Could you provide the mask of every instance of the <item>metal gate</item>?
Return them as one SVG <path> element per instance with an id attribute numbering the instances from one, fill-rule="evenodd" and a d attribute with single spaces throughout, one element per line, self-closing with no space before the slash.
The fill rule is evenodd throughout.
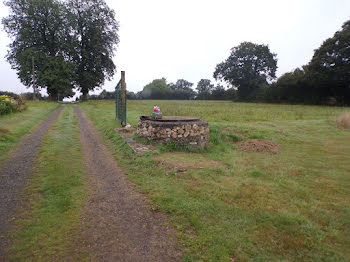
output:
<path id="1" fill-rule="evenodd" d="M 126 90 L 125 75 L 125 71 L 122 71 L 121 74 L 121 79 L 117 85 L 115 89 L 116 93 L 116 119 L 124 128 L 126 125 Z"/>

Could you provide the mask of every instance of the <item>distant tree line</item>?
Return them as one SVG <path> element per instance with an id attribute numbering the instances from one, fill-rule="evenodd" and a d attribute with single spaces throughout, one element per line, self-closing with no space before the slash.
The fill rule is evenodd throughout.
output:
<path id="1" fill-rule="evenodd" d="M 83 99 L 86 99 L 89 91 L 101 86 L 106 79 L 110 79 L 116 70 L 112 58 L 119 40 L 117 32 L 119 26 L 114 13 L 107 5 L 104 0 L 6 0 L 5 5 L 9 7 L 10 15 L 2 20 L 5 30 L 14 41 L 10 45 L 10 49 L 7 56 L 7 60 L 16 71 L 21 81 L 25 86 L 37 89 L 46 89 L 51 100 L 61 100 L 65 97 L 71 97 L 75 94 L 72 89 L 76 88 L 83 93 Z"/>
<path id="2" fill-rule="evenodd" d="M 277 61 L 276 54 L 272 53 L 268 46 L 245 42 L 231 49 L 231 54 L 226 60 L 216 66 L 213 76 L 216 80 L 227 83 L 228 89 L 219 84 L 215 86 L 209 79 L 201 79 L 194 90 L 193 84 L 183 79 L 179 79 L 176 83 L 167 83 L 165 78 L 154 80 L 136 94 L 131 94 L 130 97 L 137 99 L 176 99 L 189 100 L 193 99 L 202 100 L 226 100 L 256 102 L 291 103 L 316 104 L 339 105 L 350 105 L 350 21 L 348 20 L 334 36 L 324 41 L 322 45 L 316 50 L 310 62 L 302 67 L 286 73 L 276 80 Z"/>
<path id="3" fill-rule="evenodd" d="M 25 86 L 37 89 L 46 89 L 50 99 L 55 101 L 74 96 L 74 87 L 83 93 L 81 99 L 86 100 L 89 96 L 89 91 L 102 86 L 106 79 L 111 79 L 116 69 L 112 59 L 119 40 L 118 31 L 119 26 L 114 13 L 103 0 L 7 0 L 3 3 L 9 7 L 10 15 L 2 20 L 5 30 L 13 38 L 7 58 L 13 69 L 15 69 L 21 81 Z M 165 78 L 154 80 L 137 93 L 128 92 L 127 97 L 133 99 L 227 100 L 240 101 L 252 101 L 280 103 L 294 103 L 340 105 L 350 105 L 350 20 L 343 24 L 342 29 L 326 40 L 316 51 L 308 64 L 287 73 L 276 79 L 277 55 L 271 52 L 268 46 L 245 42 L 231 49 L 231 53 L 227 59 L 216 66 L 213 75 L 218 84 L 214 84 L 208 79 L 201 79 L 196 85 L 184 79 L 180 79 L 173 83 L 168 83 Z M 90 99 L 113 99 L 115 94 L 105 91 L 98 95 L 91 95 Z"/>

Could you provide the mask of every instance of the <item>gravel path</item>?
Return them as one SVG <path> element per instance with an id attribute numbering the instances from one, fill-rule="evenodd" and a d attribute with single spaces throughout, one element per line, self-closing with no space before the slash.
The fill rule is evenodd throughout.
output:
<path id="1" fill-rule="evenodd" d="M 93 260 L 102 261 L 131 261 L 135 262 L 140 261 L 176 261 L 180 260 L 180 253 L 175 247 L 174 230 L 166 226 L 167 220 L 166 216 L 157 212 L 153 212 L 145 202 L 143 196 L 135 191 L 120 170 L 115 159 L 109 151 L 104 145 L 96 130 L 88 120 L 79 107 L 75 105 L 76 112 L 81 135 L 81 139 L 86 166 L 89 173 L 89 182 L 92 189 L 92 196 L 89 200 L 85 208 L 85 214 L 82 220 L 83 222 L 84 234 L 83 238 L 91 240 L 86 245 L 92 245 L 94 256 Z"/>
<path id="2" fill-rule="evenodd" d="M 30 134 L 24 137 L 14 151 L 0 166 L 0 261 L 6 261 L 5 254 L 10 246 L 10 240 L 7 234 L 11 228 L 13 222 L 16 218 L 16 212 L 23 202 L 22 197 L 22 191 L 27 179 L 32 173 L 40 146 L 43 138 L 59 115 L 64 106 L 62 106 L 57 109 L 45 120 Z"/>

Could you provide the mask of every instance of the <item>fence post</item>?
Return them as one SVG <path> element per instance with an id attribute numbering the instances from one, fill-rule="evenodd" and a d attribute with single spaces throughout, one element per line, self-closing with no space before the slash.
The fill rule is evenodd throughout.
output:
<path id="1" fill-rule="evenodd" d="M 122 113 L 121 111 L 122 120 L 121 124 L 123 128 L 124 127 L 126 126 L 126 90 L 125 75 L 125 71 L 121 71 L 121 105 Z"/>

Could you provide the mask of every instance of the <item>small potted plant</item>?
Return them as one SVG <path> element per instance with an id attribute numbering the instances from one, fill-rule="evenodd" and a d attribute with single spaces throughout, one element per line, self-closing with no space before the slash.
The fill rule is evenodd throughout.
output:
<path id="1" fill-rule="evenodd" d="M 155 119 L 161 119 L 162 117 L 162 112 L 161 114 L 159 106 L 154 106 L 154 108 L 152 114 L 152 118 Z"/>

